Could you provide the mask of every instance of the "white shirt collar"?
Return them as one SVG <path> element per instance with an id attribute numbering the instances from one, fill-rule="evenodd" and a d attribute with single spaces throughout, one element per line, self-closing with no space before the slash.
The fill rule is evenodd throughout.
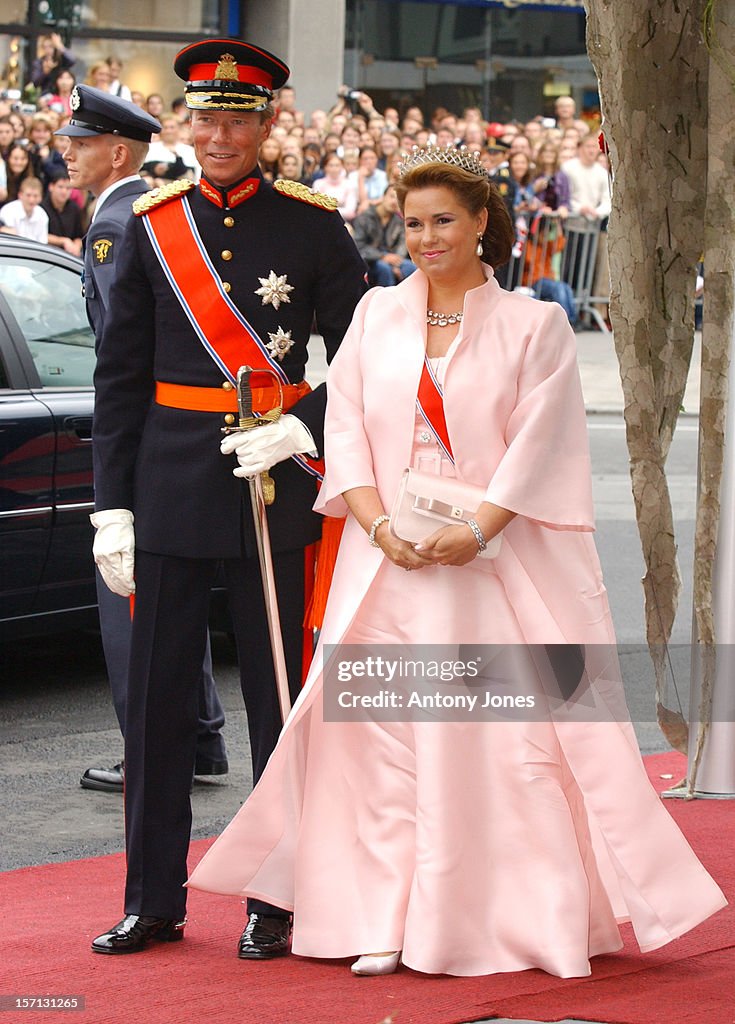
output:
<path id="1" fill-rule="evenodd" d="M 92 217 L 91 224 L 96 219 L 104 203 L 114 191 L 126 184 L 132 182 L 138 182 L 142 180 L 138 174 L 125 177 L 115 182 L 104 190 L 97 199 L 94 212 Z"/>

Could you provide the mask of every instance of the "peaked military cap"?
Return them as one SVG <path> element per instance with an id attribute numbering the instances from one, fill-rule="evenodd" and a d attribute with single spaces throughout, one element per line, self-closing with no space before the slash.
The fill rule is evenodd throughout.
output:
<path id="1" fill-rule="evenodd" d="M 266 108 L 276 90 L 284 85 L 290 74 L 288 66 L 275 56 L 262 48 L 234 39 L 210 39 L 187 46 L 177 54 L 174 64 L 174 72 L 186 82 L 185 95 L 187 107 L 194 109 L 261 111 Z"/>
<path id="2" fill-rule="evenodd" d="M 55 135 L 78 136 L 90 136 L 104 134 L 112 134 L 139 141 L 150 142 L 152 134 L 160 133 L 161 127 L 158 121 L 131 102 L 112 95 L 106 92 L 84 84 L 75 85 L 70 97 L 71 117 L 68 124 L 58 129 Z"/>

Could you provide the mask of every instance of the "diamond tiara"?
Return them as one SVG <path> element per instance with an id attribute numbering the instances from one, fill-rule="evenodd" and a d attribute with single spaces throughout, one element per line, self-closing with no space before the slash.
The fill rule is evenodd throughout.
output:
<path id="1" fill-rule="evenodd" d="M 454 166 L 483 178 L 488 178 L 486 169 L 482 164 L 478 153 L 470 150 L 465 146 L 450 146 L 442 147 L 434 145 L 430 145 L 424 148 L 413 147 L 411 153 L 402 153 L 398 168 L 399 177 L 403 177 L 410 171 L 422 165 L 439 162 L 450 166 Z"/>

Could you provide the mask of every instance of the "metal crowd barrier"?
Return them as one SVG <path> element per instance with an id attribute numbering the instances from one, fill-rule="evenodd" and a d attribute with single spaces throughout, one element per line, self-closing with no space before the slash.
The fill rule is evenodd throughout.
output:
<path id="1" fill-rule="evenodd" d="M 519 290 L 543 299 L 550 299 L 560 302 L 570 314 L 570 319 L 593 320 L 602 332 L 610 333 L 607 323 L 599 308 L 608 305 L 609 295 L 594 294 L 599 261 L 604 255 L 600 245 L 607 242 L 599 221 L 591 222 L 582 217 L 569 217 L 563 220 L 554 214 L 546 215 L 527 213 L 516 220 L 516 242 L 511 259 L 505 268 L 505 282 L 499 281 L 509 290 Z"/>

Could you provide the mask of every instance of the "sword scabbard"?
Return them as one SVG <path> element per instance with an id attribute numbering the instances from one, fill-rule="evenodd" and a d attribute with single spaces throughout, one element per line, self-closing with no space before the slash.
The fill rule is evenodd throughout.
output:
<path id="1" fill-rule="evenodd" d="M 247 480 L 249 492 L 256 546 L 259 561 L 270 643 L 273 660 L 277 693 L 282 719 L 284 723 L 291 707 L 286 663 L 281 630 L 274 571 L 266 511 L 265 507 L 275 501 L 275 482 L 267 471 Z M 250 366 L 243 366 L 237 372 L 238 427 L 224 428 L 225 433 L 251 430 L 275 420 L 281 415 L 283 403 L 283 391 L 278 377 L 274 374 L 279 390 L 279 401 L 275 407 L 257 416 L 253 415 L 252 389 L 250 380 L 253 370 Z"/>

